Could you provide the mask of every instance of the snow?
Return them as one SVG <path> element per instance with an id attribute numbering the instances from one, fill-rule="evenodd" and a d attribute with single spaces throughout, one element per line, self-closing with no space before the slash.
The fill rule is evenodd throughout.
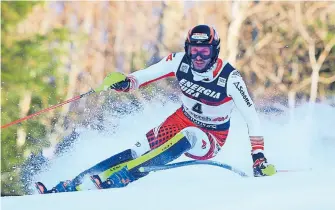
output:
<path id="1" fill-rule="evenodd" d="M 226 210 L 230 209 L 257 210 L 263 209 L 280 210 L 335 210 L 335 134 L 334 130 L 335 108 L 324 104 L 315 104 L 314 106 L 306 105 L 298 107 L 294 111 L 276 115 L 262 115 L 261 119 L 264 127 L 266 155 L 269 161 L 276 165 L 277 169 L 303 170 L 289 173 L 279 173 L 272 177 L 252 178 L 243 178 L 226 170 L 211 166 L 190 166 L 153 173 L 123 189 L 93 190 L 71 193 L 44 195 L 31 195 L 19 197 L 1 197 L 1 207 L 5 210 L 46 210 L 60 209 L 119 210 L 129 209 L 162 210 L 188 209 L 197 210 Z M 119 125 L 116 133 L 108 132 L 103 134 L 96 131 L 82 131 L 79 140 L 72 151 L 53 160 L 51 167 L 42 173 L 36 175 L 35 179 L 46 183 L 47 187 L 51 187 L 61 180 L 72 178 L 82 171 L 117 152 L 132 145 L 152 127 L 157 125 L 176 109 L 180 105 L 170 102 L 164 105 L 157 102 L 146 105 L 141 112 L 127 116 L 115 122 Z M 221 153 L 213 160 L 230 164 L 250 174 L 251 170 L 250 143 L 247 137 L 247 128 L 238 112 L 234 111 L 231 130 L 227 141 Z M 185 156 L 179 160 L 189 160 Z"/>

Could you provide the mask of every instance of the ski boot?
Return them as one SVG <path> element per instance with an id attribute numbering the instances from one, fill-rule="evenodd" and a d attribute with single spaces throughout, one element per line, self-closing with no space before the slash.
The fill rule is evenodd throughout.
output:
<path id="1" fill-rule="evenodd" d="M 58 184 L 50 190 L 47 189 L 44 184 L 40 182 L 36 182 L 35 185 L 36 188 L 40 194 L 61 193 L 59 192 L 70 192 L 77 191 L 74 184 L 73 184 L 71 180 L 66 180 L 68 181 L 63 181 Z"/>
<path id="2" fill-rule="evenodd" d="M 98 175 L 94 175 L 90 176 L 91 181 L 93 182 L 98 189 L 118 188 L 124 187 L 135 180 L 137 179 L 128 171 L 127 167 L 123 167 L 121 170 L 114 173 L 105 181 L 103 182 Z"/>

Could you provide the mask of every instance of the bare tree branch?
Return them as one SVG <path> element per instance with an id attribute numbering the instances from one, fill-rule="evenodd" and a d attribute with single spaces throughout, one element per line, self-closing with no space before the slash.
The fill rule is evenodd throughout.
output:
<path id="1" fill-rule="evenodd" d="M 322 65 L 326 59 L 329 54 L 330 50 L 331 51 L 335 44 L 335 37 L 331 39 L 326 45 L 323 51 L 319 57 L 317 61 L 318 66 L 322 66 Z"/>
<path id="2" fill-rule="evenodd" d="M 320 77 L 319 80 L 321 83 L 326 84 L 330 84 L 334 82 L 335 82 L 335 75 L 332 76 L 327 78 L 323 77 Z"/>
<path id="3" fill-rule="evenodd" d="M 314 42 L 313 41 L 312 39 L 305 28 L 303 24 L 301 6 L 302 3 L 300 2 L 296 2 L 294 3 L 295 7 L 295 16 L 298 29 L 300 32 L 302 36 L 306 41 L 308 43 Z"/>

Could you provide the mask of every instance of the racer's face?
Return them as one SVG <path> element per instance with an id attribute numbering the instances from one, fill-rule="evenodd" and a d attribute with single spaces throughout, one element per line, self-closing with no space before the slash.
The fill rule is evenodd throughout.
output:
<path id="1" fill-rule="evenodd" d="M 189 50 L 189 54 L 191 57 L 193 65 L 196 70 L 203 70 L 211 60 L 211 50 L 209 46 L 190 46 Z"/>

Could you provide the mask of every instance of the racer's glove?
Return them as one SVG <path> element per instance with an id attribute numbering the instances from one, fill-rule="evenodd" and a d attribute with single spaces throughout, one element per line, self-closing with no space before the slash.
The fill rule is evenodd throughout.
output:
<path id="1" fill-rule="evenodd" d="M 112 85 L 111 84 L 111 89 L 113 89 L 117 91 L 124 92 L 128 92 L 130 89 L 130 80 L 129 78 L 125 78 L 125 80 L 119 82 Z"/>
<path id="2" fill-rule="evenodd" d="M 271 164 L 268 164 L 267 160 L 262 152 L 259 152 L 255 154 L 252 154 L 253 162 L 254 162 L 253 167 L 253 172 L 255 177 L 268 176 L 274 175 L 276 172 L 275 166 Z"/>
<path id="3" fill-rule="evenodd" d="M 125 92 L 129 91 L 130 87 L 130 79 L 127 78 L 123 73 L 117 72 L 113 72 L 106 76 L 102 84 L 97 88 L 94 91 L 99 93 L 100 92 L 104 90 L 106 90 L 110 88 L 115 90 L 117 91 L 121 91 Z"/>

